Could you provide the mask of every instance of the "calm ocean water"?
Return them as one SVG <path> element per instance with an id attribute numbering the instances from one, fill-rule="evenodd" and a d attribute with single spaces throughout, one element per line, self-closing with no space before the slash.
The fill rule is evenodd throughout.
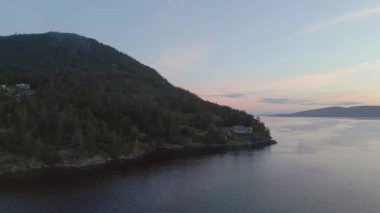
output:
<path id="1" fill-rule="evenodd" d="M 5 188 L 0 189 L 0 212 L 166 212 L 319 212 L 380 212 L 380 120 L 341 119 L 325 118 L 274 118 L 264 117 L 262 118 L 270 128 L 273 136 L 279 144 L 261 150 L 232 152 L 167 161 L 137 168 L 127 168 L 109 169 L 75 177 L 35 179 L 25 184 L 21 182 L 12 184 Z"/>

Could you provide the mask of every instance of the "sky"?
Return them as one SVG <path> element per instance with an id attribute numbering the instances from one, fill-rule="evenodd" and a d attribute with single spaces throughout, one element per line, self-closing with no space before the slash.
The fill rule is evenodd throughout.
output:
<path id="1" fill-rule="evenodd" d="M 67 0 L 63 1 L 45 0 L 0 0 L 0 35 L 8 35 L 16 33 L 41 33 L 51 31 L 70 32 L 94 38 L 103 43 L 110 45 L 155 69 L 173 84 L 184 88 L 208 100 L 256 114 L 280 113 L 334 106 L 380 105 L 380 0 L 276 0 L 111 0 Z"/>

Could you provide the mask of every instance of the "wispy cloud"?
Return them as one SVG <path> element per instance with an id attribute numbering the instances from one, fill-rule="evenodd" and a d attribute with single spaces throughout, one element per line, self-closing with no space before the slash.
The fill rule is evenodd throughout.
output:
<path id="1" fill-rule="evenodd" d="M 194 88 L 195 92 L 202 96 L 220 96 L 220 94 L 238 94 L 248 96 L 269 93 L 277 91 L 281 91 L 301 89 L 316 88 L 335 84 L 346 77 L 353 74 L 371 71 L 372 70 L 380 69 L 380 61 L 369 63 L 364 63 L 348 67 L 344 67 L 315 73 L 289 77 L 281 79 L 278 79 L 272 82 L 265 82 L 258 84 L 253 84 L 252 80 L 255 76 L 244 76 L 244 77 L 232 80 L 227 80 L 218 82 L 210 83 L 202 88 L 198 86 Z"/>
<path id="2" fill-rule="evenodd" d="M 292 35 L 292 38 L 295 38 L 310 34 L 316 32 L 347 22 L 356 20 L 368 17 L 378 15 L 380 15 L 380 6 L 376 6 L 374 7 L 357 11 L 338 16 L 330 19 L 310 26 Z"/>
<path id="3" fill-rule="evenodd" d="M 368 77 L 375 75 L 374 71 L 380 71 L 380 61 L 375 62 L 364 63 L 348 67 L 344 67 L 307 74 L 285 77 L 287 78 L 280 78 L 265 82 L 260 82 L 254 81 L 255 76 L 243 76 L 228 80 L 213 82 L 208 82 L 207 85 L 198 85 L 188 86 L 187 88 L 204 98 L 208 100 L 253 112 L 258 111 L 266 112 L 303 110 L 303 109 L 314 106 L 347 106 L 363 104 L 379 104 L 380 93 L 373 89 L 378 87 L 372 85 L 370 90 L 364 86 L 359 91 L 350 86 L 360 83 L 355 81 L 354 75 L 365 76 L 368 72 Z"/>
<path id="4" fill-rule="evenodd" d="M 332 104 L 328 104 L 330 105 L 341 106 L 349 106 L 358 105 L 362 105 L 364 104 L 360 102 L 356 102 L 352 101 L 353 102 L 347 101 L 339 101 L 341 102 L 336 102 Z"/>
<path id="5" fill-rule="evenodd" d="M 320 87 L 324 85 L 333 84 L 347 76 L 352 74 L 370 71 L 371 70 L 380 69 L 380 62 L 367 63 L 367 62 L 355 66 L 339 68 L 323 72 L 298 76 L 277 81 L 279 83 L 274 83 L 267 85 L 262 86 L 259 90 L 260 91 L 276 90 L 289 88 L 294 89 L 299 88 L 303 88 Z M 249 88 L 252 89 L 254 88 Z"/>
<path id="6" fill-rule="evenodd" d="M 259 101 L 263 103 L 273 104 L 277 104 L 284 105 L 282 104 L 295 105 L 314 106 L 350 106 L 363 104 L 359 102 L 348 101 L 328 102 L 319 102 L 310 100 L 302 99 L 298 99 L 280 98 L 264 98 Z"/>
<path id="7" fill-rule="evenodd" d="M 195 63 L 203 59 L 206 55 L 209 49 L 208 45 L 177 45 L 170 47 L 166 48 L 160 51 L 154 66 L 161 72 L 169 73 L 176 73 L 183 72 Z"/>
<path id="8" fill-rule="evenodd" d="M 210 96 L 219 97 L 233 98 L 236 99 L 241 98 L 245 96 L 246 96 L 246 94 L 240 93 L 224 93 L 226 94 L 222 94 L 212 95 Z"/>
<path id="9" fill-rule="evenodd" d="M 321 103 L 315 102 L 308 100 L 298 99 L 280 98 L 264 98 L 259 101 L 263 103 L 276 104 L 285 104 L 302 105 L 321 105 Z"/>

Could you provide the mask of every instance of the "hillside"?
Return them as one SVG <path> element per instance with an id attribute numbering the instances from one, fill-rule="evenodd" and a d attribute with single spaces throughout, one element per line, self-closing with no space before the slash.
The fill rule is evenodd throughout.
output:
<path id="1" fill-rule="evenodd" d="M 14 85 L 22 83 L 30 85 L 31 95 L 26 96 L 14 91 L 0 95 L 0 152 L 2 156 L 0 160 L 0 170 L 14 169 L 14 165 L 22 165 L 26 167 L 37 167 L 43 165 L 52 165 L 75 160 L 101 158 L 118 158 L 124 156 L 134 156 L 171 146 L 184 146 L 195 143 L 202 144 L 220 143 L 225 144 L 243 139 L 232 134 L 224 128 L 234 125 L 253 126 L 253 134 L 249 136 L 249 140 L 256 141 L 260 140 L 269 141 L 270 133 L 264 124 L 245 112 L 208 102 L 185 90 L 172 85 L 155 70 L 116 50 L 93 39 L 86 38 L 75 34 L 50 32 L 42 34 L 16 35 L 0 37 L 0 84 L 13 89 Z"/>
<path id="2" fill-rule="evenodd" d="M 274 116 L 291 117 L 368 117 L 379 118 L 380 116 L 380 106 L 356 106 L 354 107 L 350 107 L 346 108 L 342 107 L 331 107 L 312 110 L 304 111 L 299 112 L 290 114 L 282 114 L 276 115 Z"/>

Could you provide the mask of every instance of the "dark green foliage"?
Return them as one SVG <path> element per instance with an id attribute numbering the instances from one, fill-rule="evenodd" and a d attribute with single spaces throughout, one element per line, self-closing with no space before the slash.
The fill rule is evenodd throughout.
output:
<path id="1" fill-rule="evenodd" d="M 211 143 L 211 144 L 216 142 L 223 143 L 227 143 L 229 139 L 228 135 L 226 134 L 227 132 L 222 129 L 218 128 L 214 125 L 211 125 L 207 131 L 206 135 L 204 139 L 204 142 L 207 143 Z"/>
<path id="2" fill-rule="evenodd" d="M 13 85 L 17 83 L 28 83 L 36 93 L 35 97 L 21 98 L 9 96 L 0 96 L 0 151 L 38 159 L 48 164 L 53 164 L 63 158 L 75 159 L 99 155 L 115 157 L 140 152 L 163 143 L 172 143 L 181 144 L 187 141 L 226 142 L 221 133 L 221 127 L 236 125 L 253 125 L 255 137 L 270 138 L 269 132 L 264 125 L 247 113 L 208 102 L 185 90 L 173 86 L 154 70 L 138 62 L 130 57 L 96 41 L 73 34 L 47 33 L 31 35 L 17 35 L 0 38 L 0 84 Z"/>

